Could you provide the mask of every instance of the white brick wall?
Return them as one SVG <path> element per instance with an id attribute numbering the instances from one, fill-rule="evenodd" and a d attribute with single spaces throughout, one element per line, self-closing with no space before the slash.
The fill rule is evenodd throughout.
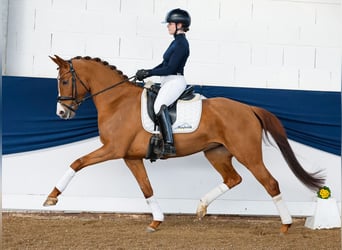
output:
<path id="1" fill-rule="evenodd" d="M 98 34 L 100 35 L 92 36 L 87 36 L 86 41 L 85 50 L 85 54 L 86 54 L 93 57 L 98 57 L 103 58 L 107 57 L 112 58 L 119 57 L 119 53 L 120 41 L 119 37 L 112 35 L 102 34 Z"/>
<path id="2" fill-rule="evenodd" d="M 314 0 L 310 1 L 280 0 L 180 0 L 174 1 L 158 0 L 9 0 L 8 31 L 5 58 L 5 74 L 20 76 L 56 77 L 55 66 L 47 56 L 55 54 L 68 58 L 80 55 L 88 55 L 101 58 L 115 65 L 128 75 L 133 75 L 138 68 L 150 68 L 160 63 L 164 51 L 173 38 L 168 34 L 164 24 L 160 24 L 168 10 L 178 7 L 186 9 L 191 13 L 192 19 L 191 29 L 187 35 L 191 45 L 191 54 L 185 70 L 188 82 L 194 84 L 295 89 L 324 90 L 341 91 L 341 50 L 342 38 L 341 5 L 339 0 Z"/>

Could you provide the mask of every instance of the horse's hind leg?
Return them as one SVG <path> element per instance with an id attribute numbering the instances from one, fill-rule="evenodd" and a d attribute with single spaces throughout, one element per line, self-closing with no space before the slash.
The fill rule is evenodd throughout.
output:
<path id="1" fill-rule="evenodd" d="M 232 164 L 232 155 L 222 146 L 215 148 L 204 152 L 205 156 L 214 167 L 221 175 L 223 179 L 223 183 L 222 183 L 213 189 L 201 198 L 200 202 L 197 209 L 197 215 L 199 219 L 205 216 L 208 207 L 210 203 L 227 191 L 240 183 L 242 179 L 238 173 L 235 170 Z"/>
<path id="2" fill-rule="evenodd" d="M 282 198 L 277 180 L 272 176 L 266 168 L 260 156 L 260 159 L 258 163 L 245 162 L 241 162 L 247 167 L 256 178 L 264 187 L 271 197 L 280 215 L 282 223 L 281 230 L 280 228 L 281 233 L 286 233 L 291 225 L 292 223 L 292 218 L 285 203 Z"/>

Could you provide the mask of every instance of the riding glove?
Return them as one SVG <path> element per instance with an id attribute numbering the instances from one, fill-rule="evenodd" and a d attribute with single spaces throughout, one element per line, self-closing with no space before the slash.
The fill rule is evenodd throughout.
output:
<path id="1" fill-rule="evenodd" d="M 141 81 L 146 78 L 150 76 L 150 70 L 140 69 L 142 70 L 138 70 L 136 73 L 136 78 L 140 81 Z"/>

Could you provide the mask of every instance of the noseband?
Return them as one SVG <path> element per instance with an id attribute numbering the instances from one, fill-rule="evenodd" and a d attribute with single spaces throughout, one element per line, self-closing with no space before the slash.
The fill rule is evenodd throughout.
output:
<path id="1" fill-rule="evenodd" d="M 65 107 L 73 112 L 76 112 L 76 108 L 78 107 L 86 100 L 102 93 L 119 85 L 134 79 L 134 84 L 136 80 L 137 79 L 135 75 L 122 81 L 112 85 L 98 92 L 86 96 L 81 99 L 78 99 L 78 94 L 77 90 L 76 79 L 78 79 L 82 85 L 87 91 L 89 94 L 90 92 L 90 88 L 88 88 L 86 84 L 80 79 L 75 70 L 72 63 L 72 59 L 67 62 L 69 63 L 69 67 L 70 69 L 68 73 L 71 73 L 72 77 L 72 96 L 58 96 L 57 101 L 59 103 Z M 72 101 L 72 104 L 70 105 L 64 103 L 61 101 Z"/>

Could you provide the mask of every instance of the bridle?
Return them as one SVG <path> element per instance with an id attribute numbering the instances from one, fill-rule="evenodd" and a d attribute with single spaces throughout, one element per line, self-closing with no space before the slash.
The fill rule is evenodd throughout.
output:
<path id="1" fill-rule="evenodd" d="M 72 96 L 58 96 L 57 98 L 57 102 L 59 103 L 70 110 L 74 112 L 76 111 L 76 107 L 78 107 L 83 101 L 82 99 L 80 100 L 77 99 L 78 94 L 76 82 L 76 79 L 78 79 L 84 88 L 89 92 L 90 90 L 86 85 L 78 76 L 76 73 L 71 60 L 68 61 L 69 65 L 69 71 L 64 74 L 71 73 L 72 77 Z M 61 101 L 72 101 L 71 105 L 66 104 Z M 61 75 L 58 79 L 58 80 L 64 77 L 62 76 Z"/>
<path id="2" fill-rule="evenodd" d="M 73 66 L 72 61 L 73 60 L 68 60 L 69 66 L 69 71 L 64 74 L 71 73 L 72 77 L 72 96 L 58 96 L 57 98 L 57 102 L 73 112 L 76 112 L 76 110 L 84 101 L 102 93 L 111 89 L 119 85 L 134 79 L 134 84 L 136 80 L 137 79 L 135 75 L 119 82 L 112 85 L 108 87 L 93 94 L 90 94 L 80 99 L 77 98 L 78 94 L 76 82 L 76 79 L 79 80 L 82 85 L 86 90 L 89 94 L 90 93 L 90 89 L 80 78 L 77 74 Z M 73 101 L 70 105 L 63 103 L 63 101 Z M 58 80 L 62 78 L 61 76 Z"/>

